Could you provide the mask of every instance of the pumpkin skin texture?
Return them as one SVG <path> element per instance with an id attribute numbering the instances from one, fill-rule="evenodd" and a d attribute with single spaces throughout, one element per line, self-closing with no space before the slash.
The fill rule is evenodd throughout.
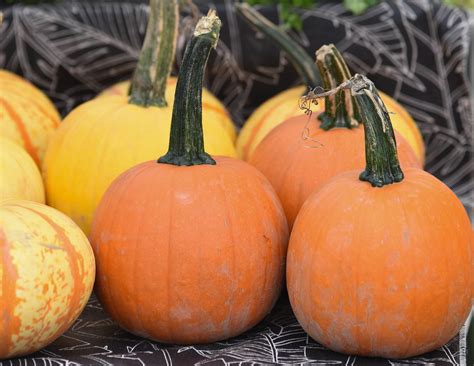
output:
<path id="1" fill-rule="evenodd" d="M 203 88 L 202 95 L 202 105 L 204 112 L 208 119 L 213 121 L 225 129 L 232 141 L 235 142 L 237 137 L 236 129 L 228 112 L 224 105 L 210 92 L 207 89 Z M 108 88 L 98 95 L 97 98 L 101 98 L 107 96 L 127 96 L 130 86 L 130 81 L 123 81 Z M 167 90 L 169 90 L 167 97 L 170 106 L 174 104 L 174 96 L 176 88 L 177 78 L 175 77 L 169 77 L 167 81 Z"/>
<path id="2" fill-rule="evenodd" d="M 122 174 L 108 189 L 97 210 L 91 234 L 91 241 L 97 261 L 96 293 L 107 312 L 123 327 L 134 334 L 162 342 L 184 344 L 213 342 L 235 336 L 254 326 L 269 312 L 276 301 L 282 287 L 288 230 L 281 206 L 270 184 L 261 174 L 248 164 L 238 160 L 224 157 L 216 157 L 216 165 L 201 165 L 186 167 L 148 162 L 139 165 Z"/>
<path id="3" fill-rule="evenodd" d="M 411 357 L 440 347 L 456 335 L 470 311 L 472 303 L 470 289 L 472 285 L 472 249 L 470 245 L 470 223 L 464 208 L 454 194 L 444 184 L 422 170 L 410 168 L 405 170 L 405 180 L 379 189 L 358 180 L 359 171 L 344 173 L 311 196 L 300 211 L 291 236 L 288 255 L 287 286 L 292 307 L 300 324 L 313 339 L 329 348 L 343 353 L 394 358 Z"/>
<path id="4" fill-rule="evenodd" d="M 8 138 L 23 146 L 37 164 L 39 165 L 44 155 L 49 138 L 54 130 L 60 124 L 60 117 L 55 107 L 49 99 L 36 87 L 24 79 L 16 75 L 5 70 L 0 70 L 0 135 Z"/>
<path id="5" fill-rule="evenodd" d="M 65 213 L 73 219 L 88 236 L 93 214 L 103 194 L 113 180 L 120 174 L 136 164 L 153 159 L 165 153 L 168 145 L 172 110 L 171 106 L 165 107 L 150 107 L 146 108 L 127 103 L 127 97 L 102 97 L 88 102 L 78 107 L 68 115 L 51 139 L 46 155 L 43 168 L 48 204 Z M 236 156 L 236 152 L 231 140 L 218 121 L 213 119 L 203 110 L 203 123 L 206 150 L 217 155 Z M 171 87 L 165 93 L 171 93 Z"/>
<path id="6" fill-rule="evenodd" d="M 299 106 L 301 97 L 307 89 L 303 86 L 299 86 L 284 91 L 271 98 L 265 102 L 254 111 L 247 120 L 241 130 L 237 139 L 236 145 L 239 156 L 244 160 L 249 161 L 258 145 L 272 129 L 292 117 L 301 116 L 303 113 Z M 379 91 L 380 95 L 391 115 L 391 120 L 394 128 L 408 143 L 413 149 L 421 165 L 423 165 L 424 161 L 425 149 L 423 139 L 415 121 L 403 107 L 391 97 Z M 324 108 L 324 104 L 322 101 L 312 109 L 314 113 L 321 112 Z"/>
<path id="7" fill-rule="evenodd" d="M 282 203 L 290 228 L 292 227 L 295 219 L 304 202 L 312 193 L 320 188 L 335 176 L 347 170 L 362 169 L 365 163 L 364 130 L 362 126 L 353 129 L 337 128 L 326 131 L 319 128 L 320 123 L 314 114 L 308 124 L 308 116 L 302 115 L 290 119 L 272 130 L 257 148 L 249 162 L 262 172 L 269 180 L 276 191 Z M 420 167 L 418 160 L 410 146 L 402 137 L 398 134 L 399 155 L 403 167 Z M 309 130 L 308 139 L 304 140 L 302 136 L 306 125 Z"/>
<path id="8" fill-rule="evenodd" d="M 44 192 L 44 188 L 41 174 L 36 164 L 27 152 L 21 147 L 12 141 L 4 137 L 0 137 L 0 201 L 10 199 L 35 201 L 43 204 L 45 199 Z"/>
<path id="9" fill-rule="evenodd" d="M 51 343 L 68 329 L 84 308 L 92 290 L 95 273 L 95 264 L 92 250 L 87 239 L 74 222 L 55 209 L 35 202 L 10 200 L 0 204 L 0 246 L 3 254 L 0 261 L 0 286 L 2 293 L 0 300 L 0 309 L 3 315 L 0 319 L 0 359 L 22 356 L 34 352 Z"/>

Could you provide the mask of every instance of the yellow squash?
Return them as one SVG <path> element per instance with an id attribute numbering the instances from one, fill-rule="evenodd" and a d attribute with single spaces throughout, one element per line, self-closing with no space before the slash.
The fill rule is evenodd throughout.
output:
<path id="1" fill-rule="evenodd" d="M 172 102 L 176 84 L 166 88 L 169 73 L 169 69 L 156 74 L 156 79 L 149 74 L 152 67 L 146 57 L 150 52 L 142 52 L 132 83 L 130 96 L 106 96 L 92 100 L 78 107 L 67 116 L 52 138 L 47 151 L 43 167 L 48 204 L 67 214 L 88 234 L 95 209 L 104 193 L 112 181 L 120 174 L 133 166 L 145 161 L 152 160 L 166 152 L 168 147 L 172 112 Z M 177 0 L 152 0 L 150 19 L 144 45 L 144 51 L 149 51 L 158 44 L 160 48 L 175 40 L 167 38 L 170 29 L 174 29 L 170 22 L 177 22 Z M 202 113 L 205 144 L 205 148 L 210 154 L 237 157 L 233 142 L 222 122 L 221 116 L 205 108 Z M 160 42 L 152 37 L 148 37 L 148 32 L 158 21 L 157 14 L 163 14 L 164 22 L 159 22 L 163 29 Z M 172 54 L 164 61 L 155 60 L 159 66 L 168 61 L 171 66 Z"/>
<path id="2" fill-rule="evenodd" d="M 228 112 L 224 105 L 210 92 L 204 88 L 202 92 L 202 107 L 205 112 L 205 118 L 218 122 L 226 131 L 233 142 L 235 142 L 237 137 L 236 129 Z M 130 88 L 130 81 L 123 81 L 108 88 L 98 95 L 97 98 L 101 98 L 107 96 L 127 96 Z M 174 95 L 176 87 L 177 79 L 176 77 L 169 77 L 167 81 L 167 90 L 170 90 L 168 101 L 169 106 L 174 104 Z"/>
<path id="3" fill-rule="evenodd" d="M 2 313 L 0 317 L 0 359 L 24 355 L 34 352 L 51 343 L 69 328 L 82 311 L 91 293 L 95 277 L 95 263 L 93 253 L 88 240 L 74 222 L 55 209 L 36 202 L 9 200 L 0 204 L 0 287 L 0 309 Z"/>
<path id="4" fill-rule="evenodd" d="M 299 45 L 280 28 L 276 26 L 247 4 L 243 3 L 235 5 L 237 11 L 254 27 L 284 51 L 303 80 L 305 86 L 299 86 L 283 91 L 265 102 L 253 112 L 244 125 L 237 139 L 237 150 L 241 158 L 248 161 L 258 144 L 273 128 L 291 117 L 297 116 L 303 113 L 299 107 L 301 96 L 306 92 L 307 86 L 312 88 L 326 84 L 321 81 L 318 68 L 303 48 Z M 398 103 L 386 94 L 380 93 L 382 99 L 391 115 L 391 119 L 394 129 L 403 136 L 413 149 L 421 164 L 423 165 L 425 150 L 422 136 L 415 122 L 406 110 Z M 314 110 L 319 111 L 324 110 L 324 103 L 320 103 Z M 349 70 L 341 56 L 341 68 Z M 340 55 L 333 45 L 328 45 L 327 49 L 332 48 Z"/>
<path id="5" fill-rule="evenodd" d="M 24 149 L 9 139 L 0 136 L 0 201 L 11 199 L 34 201 L 44 203 L 45 198 L 42 178 L 38 168 L 33 160 Z"/>
<path id="6" fill-rule="evenodd" d="M 24 147 L 38 165 L 43 157 L 49 137 L 54 130 L 60 123 L 60 117 L 55 107 L 52 103 L 40 90 L 24 79 L 10 72 L 0 69 L 0 135 L 9 138 Z"/>

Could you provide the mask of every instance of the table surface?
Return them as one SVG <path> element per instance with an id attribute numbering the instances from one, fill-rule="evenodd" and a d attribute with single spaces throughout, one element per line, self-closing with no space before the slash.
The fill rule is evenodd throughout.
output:
<path id="1" fill-rule="evenodd" d="M 235 365 L 270 364 L 292 364 L 370 366 L 382 366 L 423 365 L 438 366 L 465 365 L 465 330 L 443 347 L 437 350 L 418 357 L 405 360 L 393 360 L 373 359 L 343 355 L 327 350 L 307 336 L 294 317 L 287 296 L 283 295 L 269 316 L 256 327 L 240 336 L 226 341 L 207 345 L 191 346 L 166 345 L 138 338 L 120 329 L 118 325 L 108 317 L 96 297 L 92 296 L 82 314 L 72 327 L 61 337 L 48 347 L 28 357 L 0 362 L 0 366 L 53 366 L 66 365 L 70 366 L 83 365 Z"/>

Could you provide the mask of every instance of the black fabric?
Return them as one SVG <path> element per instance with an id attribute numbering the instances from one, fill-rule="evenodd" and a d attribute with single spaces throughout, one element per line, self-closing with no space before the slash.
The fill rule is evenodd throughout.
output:
<path id="1" fill-rule="evenodd" d="M 425 139 L 427 150 L 426 168 L 452 187 L 468 208 L 473 206 L 472 121 L 469 88 L 466 71 L 469 40 L 467 15 L 462 10 L 441 6 L 438 1 L 420 0 L 386 0 L 360 17 L 350 16 L 338 2 L 330 1 L 303 13 L 304 29 L 291 35 L 311 53 L 323 44 L 332 42 L 342 51 L 353 72 L 363 72 L 374 80 L 380 89 L 392 95 L 404 105 L 418 122 Z M 0 30 L 0 66 L 26 77 L 46 92 L 56 104 L 63 115 L 107 86 L 130 77 L 135 65 L 146 27 L 147 6 L 136 1 L 131 3 L 65 1 L 54 5 L 4 7 L 5 18 Z M 266 364 L 367 365 L 462 365 L 465 357 L 464 333 L 439 350 L 415 359 L 395 362 L 346 356 L 328 351 L 307 337 L 294 318 L 287 300 L 284 296 L 269 317 L 253 330 L 235 339 L 210 345 L 189 347 L 167 346 L 136 338 L 120 330 L 105 314 L 96 299 L 92 298 L 81 317 L 67 333 L 50 346 L 30 357 L 0 363 L 4 365 L 135 365 L 148 364 L 187 365 L 191 364 L 234 365 Z M 262 37 L 257 35 L 232 10 L 232 0 L 223 0 L 215 4 L 224 25 L 217 51 L 211 56 L 206 79 L 207 86 L 227 105 L 237 126 L 241 126 L 245 119 L 256 106 L 281 90 L 299 83 L 297 75 L 282 53 Z M 194 25 L 193 17 L 183 14 L 176 62 L 178 66 L 185 46 Z M 273 21 L 278 21 L 276 8 L 266 7 L 260 10 Z"/>
<path id="2" fill-rule="evenodd" d="M 392 366 L 415 365 L 444 366 L 463 365 L 465 351 L 458 336 L 439 350 L 408 360 L 389 360 L 348 356 L 329 351 L 309 338 L 296 321 L 286 296 L 282 296 L 272 313 L 264 321 L 247 333 L 228 341 L 205 345 L 183 346 L 165 345 L 138 338 L 120 329 L 104 312 L 98 300 L 92 296 L 84 312 L 69 331 L 55 342 L 41 351 L 26 358 L 21 358 L 0 362 L 1 366 L 35 366 L 118 365 L 200 365 L 219 366 L 272 365 L 276 364 L 289 365 L 303 365 Z"/>

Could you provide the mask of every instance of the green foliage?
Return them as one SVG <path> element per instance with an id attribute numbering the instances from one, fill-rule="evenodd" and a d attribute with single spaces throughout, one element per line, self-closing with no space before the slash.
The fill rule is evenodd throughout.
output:
<path id="1" fill-rule="evenodd" d="M 302 26 L 302 21 L 298 14 L 294 12 L 294 8 L 309 8 L 318 2 L 316 0 L 245 0 L 251 5 L 279 5 L 279 13 L 285 27 L 297 30 L 301 30 Z M 361 14 L 369 7 L 378 3 L 381 0 L 344 0 L 344 6 L 354 14 Z"/>
<path id="2" fill-rule="evenodd" d="M 317 0 L 246 0 L 251 5 L 279 5 L 279 10 L 280 16 L 285 26 L 292 29 L 301 30 L 302 26 L 302 21 L 298 14 L 295 13 L 293 9 L 296 7 L 305 9 L 306 8 L 310 8 Z"/>
<path id="3" fill-rule="evenodd" d="M 467 8 L 474 9 L 474 0 L 444 0 L 445 3 L 449 5 L 455 6 L 459 6 Z"/>
<path id="4" fill-rule="evenodd" d="M 297 30 L 301 30 L 302 26 L 302 22 L 300 17 L 294 10 L 294 8 L 309 8 L 318 2 L 318 0 L 247 0 L 245 1 L 251 5 L 278 5 L 281 18 L 285 27 Z M 370 7 L 377 4 L 382 0 L 342 0 L 346 8 L 354 14 L 358 15 L 363 13 Z M 443 0 L 447 5 L 451 5 L 474 9 L 474 0 Z"/>
<path id="5" fill-rule="evenodd" d="M 357 15 L 361 14 L 366 11 L 369 7 L 376 5 L 380 0 L 344 0 L 344 6 L 354 14 Z"/>

